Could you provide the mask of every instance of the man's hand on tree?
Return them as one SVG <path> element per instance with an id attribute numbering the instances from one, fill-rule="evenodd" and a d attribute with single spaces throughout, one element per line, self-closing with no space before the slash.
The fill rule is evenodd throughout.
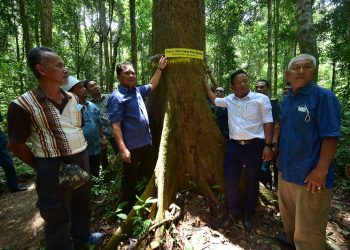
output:
<path id="1" fill-rule="evenodd" d="M 167 57 L 162 56 L 159 61 L 158 69 L 162 70 L 161 71 L 166 67 L 167 63 Z"/>

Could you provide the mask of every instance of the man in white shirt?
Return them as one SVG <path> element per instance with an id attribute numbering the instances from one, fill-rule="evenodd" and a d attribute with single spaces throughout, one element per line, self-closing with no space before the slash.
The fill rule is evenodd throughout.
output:
<path id="1" fill-rule="evenodd" d="M 228 108 L 229 140 L 227 144 L 224 161 L 224 178 L 229 212 L 221 221 L 219 227 L 226 228 L 234 224 L 242 213 L 241 209 L 243 208 L 243 219 L 244 228 L 250 232 L 253 226 L 252 218 L 258 198 L 259 188 L 259 173 L 262 162 L 271 160 L 273 156 L 272 149 L 272 110 L 269 98 L 263 94 L 250 92 L 247 73 L 242 70 L 238 70 L 231 75 L 231 87 L 234 93 L 222 98 L 217 98 L 206 83 L 205 86 L 208 96 L 216 106 Z M 239 204 L 238 194 L 240 178 L 244 165 L 246 169 L 246 176 L 245 180 L 246 186 L 245 191 L 244 204 Z"/>

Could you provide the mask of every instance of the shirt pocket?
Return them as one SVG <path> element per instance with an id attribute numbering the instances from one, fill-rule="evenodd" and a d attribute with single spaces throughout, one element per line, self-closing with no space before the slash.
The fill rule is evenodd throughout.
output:
<path id="1" fill-rule="evenodd" d="M 243 109 L 243 114 L 246 118 L 249 121 L 254 122 L 258 121 L 261 116 L 260 113 L 260 107 L 258 103 L 253 102 L 251 103 L 247 103 Z"/>

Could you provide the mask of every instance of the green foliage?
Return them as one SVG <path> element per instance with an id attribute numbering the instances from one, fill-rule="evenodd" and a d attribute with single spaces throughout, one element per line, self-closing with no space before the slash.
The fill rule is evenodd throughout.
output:
<path id="1" fill-rule="evenodd" d="M 145 234 L 146 233 L 153 222 L 151 219 L 144 219 L 145 215 L 149 213 L 150 212 L 150 208 L 153 203 L 157 203 L 158 200 L 154 198 L 150 197 L 145 200 L 145 201 L 140 198 L 140 197 L 136 195 L 136 197 L 138 201 L 138 205 L 133 206 L 133 210 L 135 210 L 135 215 L 132 219 L 133 223 L 133 233 L 134 237 L 139 238 Z"/>
<path id="2" fill-rule="evenodd" d="M 340 176 L 344 176 L 345 170 L 346 165 L 350 165 L 350 111 L 347 111 L 343 113 L 341 130 L 342 132 L 342 136 L 339 143 L 335 159 L 336 169 L 336 173 Z"/>

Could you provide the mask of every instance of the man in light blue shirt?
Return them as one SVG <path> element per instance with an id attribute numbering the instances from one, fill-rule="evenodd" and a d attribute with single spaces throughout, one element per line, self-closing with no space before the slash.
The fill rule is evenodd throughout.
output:
<path id="1" fill-rule="evenodd" d="M 136 75 L 132 64 L 127 62 L 122 63 L 117 65 L 117 74 L 120 85 L 112 94 L 108 101 L 107 108 L 109 112 L 109 117 L 112 124 L 113 135 L 119 149 L 119 153 L 123 162 L 124 170 L 124 174 L 122 186 L 122 199 L 129 202 L 125 210 L 130 210 L 135 200 L 135 187 L 137 182 L 144 176 L 149 178 L 152 174 L 154 166 L 154 161 L 152 151 L 152 142 L 148 116 L 144 101 L 144 98 L 148 96 L 158 85 L 162 72 L 166 66 L 167 62 L 167 57 L 161 57 L 158 68 L 151 79 L 149 84 L 141 86 L 136 86 Z"/>

